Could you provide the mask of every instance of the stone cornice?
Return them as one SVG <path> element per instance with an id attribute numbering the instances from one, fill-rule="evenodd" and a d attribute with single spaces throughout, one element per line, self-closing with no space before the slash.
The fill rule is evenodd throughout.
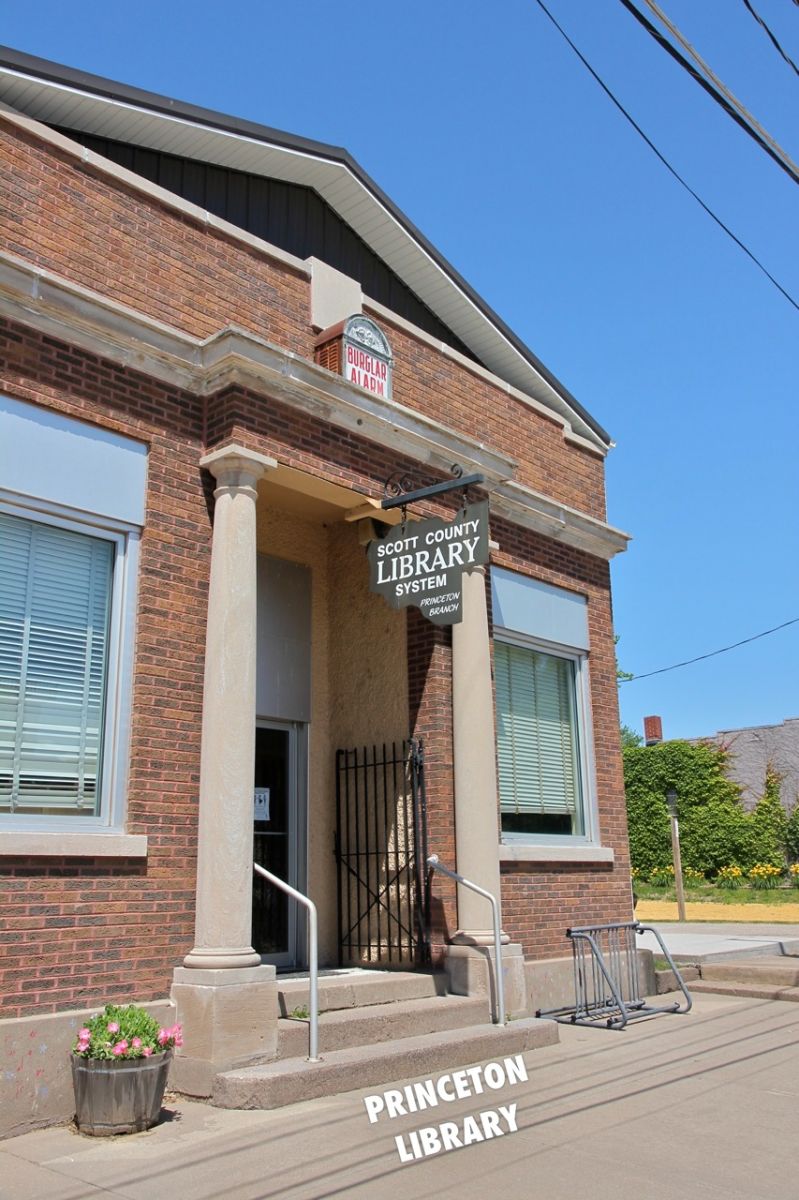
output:
<path id="1" fill-rule="evenodd" d="M 513 523 L 607 560 L 626 549 L 631 536 L 578 510 L 561 504 L 515 481 L 497 482 L 491 492 L 490 499 L 491 512 Z"/>
<path id="2" fill-rule="evenodd" d="M 263 392 L 284 403 L 448 474 L 455 462 L 467 472 L 484 474 L 493 512 L 515 523 L 606 559 L 626 548 L 628 536 L 593 518 L 556 502 L 512 480 L 516 461 L 395 401 L 378 398 L 320 366 L 234 326 L 227 326 L 203 341 L 13 256 L 0 254 L 0 315 L 175 387 L 208 397 L 232 386 Z"/>
<path id="3" fill-rule="evenodd" d="M 265 390 L 274 398 L 448 473 L 455 461 L 469 471 L 482 473 L 491 482 L 511 476 L 516 462 L 396 402 L 375 397 L 340 376 L 233 325 L 201 341 L 137 311 L 11 256 L 0 255 L 0 314 L 168 384 L 208 396 L 232 386 Z"/>

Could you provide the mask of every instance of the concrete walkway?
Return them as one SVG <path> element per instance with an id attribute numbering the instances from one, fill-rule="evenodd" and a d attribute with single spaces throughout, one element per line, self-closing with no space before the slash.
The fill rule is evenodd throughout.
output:
<path id="1" fill-rule="evenodd" d="M 714 961 L 721 957 L 741 957 L 766 954 L 799 954 L 799 925 L 782 924 L 740 923 L 667 922 L 642 920 L 641 924 L 654 926 L 660 933 L 668 949 L 677 962 Z M 657 940 L 650 932 L 639 936 L 638 945 L 660 955 Z"/>
<path id="2" fill-rule="evenodd" d="M 763 1200 L 796 1194 L 793 1156 L 799 1088 L 799 1005 L 700 994 L 691 1014 L 638 1021 L 622 1032 L 561 1026 L 562 1044 L 528 1054 L 529 1081 L 420 1113 L 369 1124 L 360 1092 L 268 1113 L 223 1111 L 195 1103 L 169 1103 L 170 1120 L 145 1134 L 110 1140 L 89 1139 L 63 1128 L 32 1133 L 0 1144 L 0 1195 L 5 1200 L 90 1200 L 99 1197 L 133 1200 L 316 1200 L 339 1197 L 349 1200 L 412 1200 L 434 1196 L 447 1200 L 571 1200 L 582 1196 L 597 1200 Z M 403 1166 L 393 1138 L 444 1120 L 460 1123 L 465 1115 L 515 1103 L 519 1131 Z"/>

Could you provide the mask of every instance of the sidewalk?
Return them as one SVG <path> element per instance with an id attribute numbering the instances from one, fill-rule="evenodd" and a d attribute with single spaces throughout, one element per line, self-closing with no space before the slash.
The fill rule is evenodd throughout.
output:
<path id="1" fill-rule="evenodd" d="M 648 921 L 639 917 L 641 924 L 655 926 L 675 960 L 685 962 L 712 961 L 720 957 L 740 957 L 765 954 L 799 954 L 799 924 L 725 923 Z M 650 933 L 645 933 L 638 938 L 638 947 L 650 949 L 657 955 L 661 953 L 656 938 Z"/>
<path id="2" fill-rule="evenodd" d="M 683 1195 L 709 1200 L 758 1200 L 790 1193 L 799 1080 L 799 1005 L 770 1001 L 744 1001 L 726 996 L 698 995 L 692 1013 L 636 1022 L 622 1032 L 561 1026 L 562 1043 L 527 1056 L 528 1081 L 489 1095 L 447 1104 L 445 1108 L 369 1124 L 360 1092 L 272 1112 L 234 1112 L 183 1101 L 168 1104 L 171 1119 L 148 1133 L 120 1139 L 89 1139 L 63 1128 L 41 1131 L 0 1143 L 0 1195 L 5 1200 L 122 1200 L 320 1200 L 339 1196 L 345 1200 L 415 1200 L 434 1196 L 449 1200 L 572 1200 L 576 1195 L 598 1200 L 670 1200 Z M 393 1137 L 445 1119 L 455 1122 L 483 1107 L 516 1103 L 519 1131 L 406 1165 L 400 1163 Z"/>

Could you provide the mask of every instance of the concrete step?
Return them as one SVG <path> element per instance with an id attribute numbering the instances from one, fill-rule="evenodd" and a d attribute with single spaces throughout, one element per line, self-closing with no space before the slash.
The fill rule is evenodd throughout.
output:
<path id="1" fill-rule="evenodd" d="M 352 1047 L 327 1053 L 321 1062 L 311 1063 L 301 1057 L 220 1073 L 214 1080 L 212 1103 L 219 1107 L 243 1109 L 272 1109 L 298 1102 L 365 1088 L 376 1088 L 420 1076 L 427 1076 L 544 1047 L 558 1042 L 559 1026 L 553 1021 L 526 1018 L 501 1027 L 483 1024 L 426 1035 L 409 1037 L 376 1045 Z"/>
<path id="2" fill-rule="evenodd" d="M 784 987 L 771 984 L 744 983 L 734 981 L 700 980 L 689 985 L 691 993 L 700 992 L 735 996 L 754 999 L 781 1000 L 799 1002 L 799 987 L 788 986 Z"/>
<path id="3" fill-rule="evenodd" d="M 760 986 L 771 985 L 778 987 L 799 987 L 799 959 L 783 956 L 762 956 L 743 960 L 729 959 L 723 962 L 703 963 L 701 967 L 702 982 L 716 981 L 748 983 Z"/>
<path id="4" fill-rule="evenodd" d="M 319 1015 L 319 1039 L 320 1053 L 400 1039 L 415 1035 L 423 1035 L 472 1026 L 489 1019 L 487 997 L 462 997 L 450 995 L 373 1004 L 350 1009 L 328 1011 Z M 302 1057 L 308 1052 L 308 1020 L 296 1020 L 281 1018 L 278 1022 L 278 1059 Z"/>
<path id="5" fill-rule="evenodd" d="M 447 990 L 447 978 L 444 972 L 421 971 L 359 970 L 341 970 L 322 971 L 319 977 L 319 1012 L 349 1009 L 364 1005 L 375 1005 L 445 995 Z M 280 1015 L 285 1018 L 298 1008 L 307 1009 L 309 1002 L 309 985 L 307 973 L 301 975 L 278 976 L 278 998 Z"/>

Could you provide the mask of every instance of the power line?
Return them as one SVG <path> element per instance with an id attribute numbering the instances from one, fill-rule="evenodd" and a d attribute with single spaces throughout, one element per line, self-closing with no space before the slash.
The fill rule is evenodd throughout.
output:
<path id="1" fill-rule="evenodd" d="M 626 678 L 620 678 L 620 682 L 629 682 L 635 680 L 647 678 L 674 670 L 724 653 L 769 635 L 799 622 L 799 616 L 777 626 L 714 651 L 650 672 L 638 675 L 633 675 Z"/>
<path id="2" fill-rule="evenodd" d="M 799 74 L 799 69 L 790 57 L 783 49 L 776 37 L 766 22 L 757 12 L 748 0 L 742 0 L 745 6 L 752 16 L 761 26 L 780 55 L 798 76 Z M 795 0 L 795 3 L 799 4 L 799 0 Z"/>
<path id="3" fill-rule="evenodd" d="M 723 83 L 653 0 L 645 0 L 646 4 L 687 51 L 700 68 L 704 75 L 695 69 L 691 64 L 630 0 L 619 0 L 622 4 L 657 42 L 707 93 L 789 176 L 794 182 L 799 183 L 799 167 L 727 88 Z"/>
<path id="4" fill-rule="evenodd" d="M 754 254 L 709 207 L 690 186 L 658 149 L 590 64 L 544 4 L 542 0 L 535 1 L 612 102 L 636 131 L 671 174 L 689 193 L 716 224 L 720 227 L 760 270 L 795 309 L 799 310 L 799 302 L 783 287 Z M 799 0 L 794 1 L 799 5 Z"/>

